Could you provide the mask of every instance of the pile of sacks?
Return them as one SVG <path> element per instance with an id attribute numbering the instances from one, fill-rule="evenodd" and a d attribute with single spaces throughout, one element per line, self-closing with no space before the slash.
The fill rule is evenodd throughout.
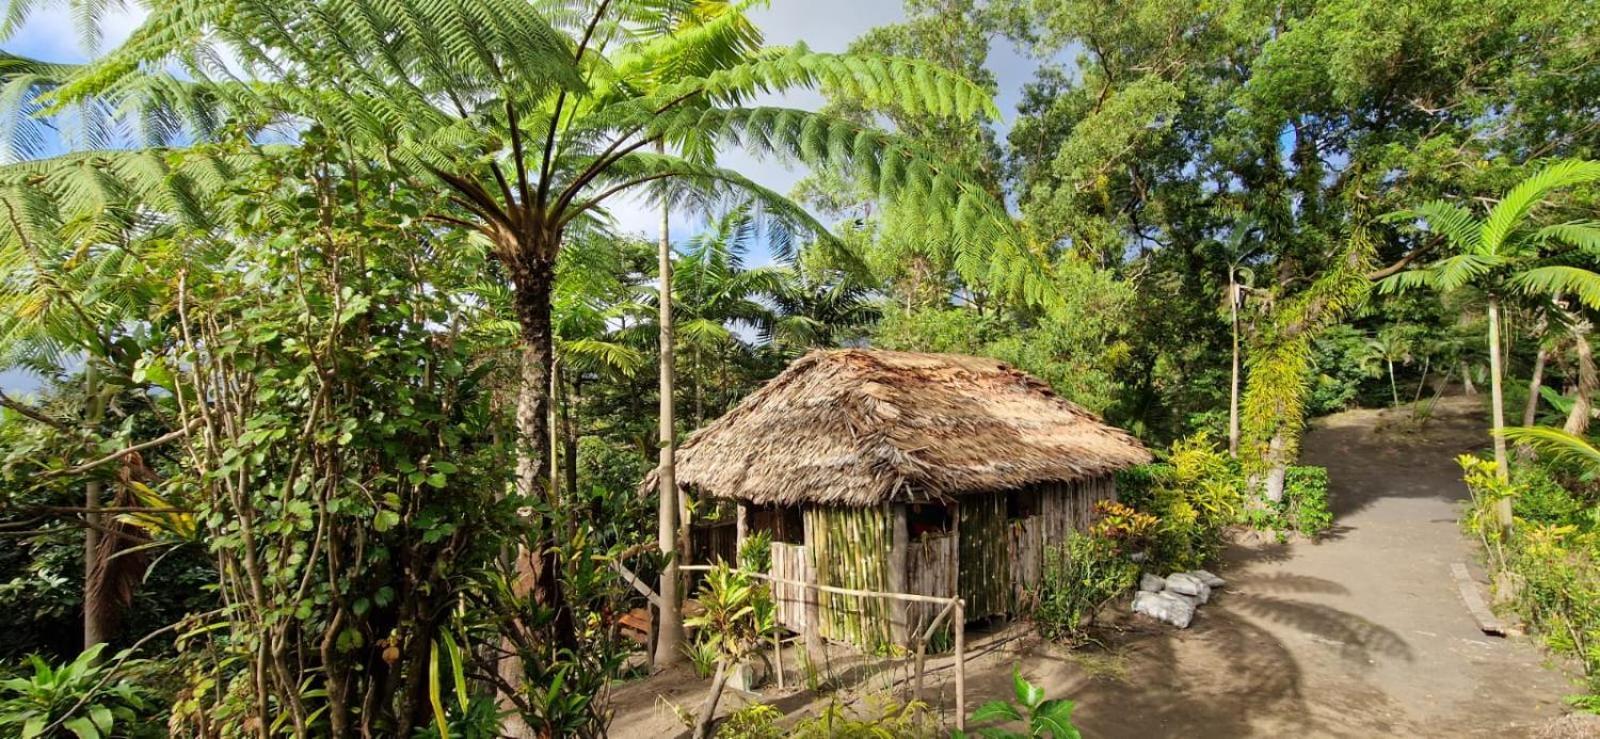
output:
<path id="1" fill-rule="evenodd" d="M 1164 578 L 1151 574 L 1144 574 L 1141 579 L 1140 588 L 1133 601 L 1133 611 L 1181 628 L 1188 628 L 1198 606 L 1208 602 L 1212 591 L 1225 585 L 1224 579 L 1204 570 L 1170 574 Z"/>

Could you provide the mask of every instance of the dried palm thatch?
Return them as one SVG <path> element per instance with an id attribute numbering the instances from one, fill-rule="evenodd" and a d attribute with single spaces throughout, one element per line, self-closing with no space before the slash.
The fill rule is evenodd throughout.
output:
<path id="1" fill-rule="evenodd" d="M 853 505 L 949 498 L 970 493 L 1010 490 L 1037 483 L 1092 478 L 1151 460 L 1148 451 L 1132 436 L 1055 394 L 1045 383 L 996 360 L 962 355 L 846 349 L 814 351 L 804 356 L 725 415 L 689 437 L 677 453 L 677 483 L 709 496 L 763 504 L 807 503 Z M 652 471 L 642 487 L 653 490 L 656 476 Z"/>

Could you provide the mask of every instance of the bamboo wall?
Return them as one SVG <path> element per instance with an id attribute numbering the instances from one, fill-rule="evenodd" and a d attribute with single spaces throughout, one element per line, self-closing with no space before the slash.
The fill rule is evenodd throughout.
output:
<path id="1" fill-rule="evenodd" d="M 967 619 L 973 620 L 1010 611 L 1012 596 L 1011 578 L 1006 575 L 1010 572 L 1010 553 L 1005 494 L 976 494 L 962 497 L 959 503 L 959 545 L 958 592 L 965 601 Z"/>
<path id="2" fill-rule="evenodd" d="M 774 542 L 771 549 L 772 575 L 781 579 L 808 582 L 814 569 L 816 584 L 885 593 L 893 590 L 935 596 L 960 595 L 965 601 L 968 620 L 1017 612 L 1029 590 L 1039 582 L 1044 548 L 1063 544 L 1068 532 L 1088 529 L 1096 501 L 1116 499 L 1112 477 L 1092 480 L 1039 486 L 1021 492 L 1034 497 L 1035 515 L 1020 519 L 1008 519 L 1005 493 L 983 494 L 961 497 L 954 532 L 926 535 L 906 543 L 903 579 L 890 573 L 896 510 L 901 506 L 843 507 L 806 507 L 802 513 L 805 545 Z M 903 608 L 909 634 L 920 634 L 943 607 L 936 604 L 896 604 L 885 599 L 819 593 L 819 634 L 873 651 L 894 642 L 895 607 Z M 800 634 L 808 629 L 804 586 L 775 584 L 778 624 Z"/>
<path id="3" fill-rule="evenodd" d="M 887 572 L 892 533 L 885 507 L 814 507 L 804 510 L 806 540 L 817 583 L 836 587 L 881 592 L 888 591 L 889 576 Z M 822 593 L 820 597 L 819 632 L 824 638 L 852 643 L 871 651 L 892 642 L 891 607 L 885 599 Z"/>

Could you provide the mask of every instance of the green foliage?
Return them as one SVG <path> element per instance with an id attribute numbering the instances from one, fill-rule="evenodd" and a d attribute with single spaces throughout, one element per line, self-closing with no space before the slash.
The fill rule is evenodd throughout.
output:
<path id="1" fill-rule="evenodd" d="M 1119 551 L 1117 542 L 1103 537 L 1072 533 L 1064 544 L 1045 548 L 1040 582 L 1029 596 L 1031 604 L 1030 616 L 1039 632 L 1044 638 L 1075 644 L 1087 639 L 1087 631 L 1106 604 L 1136 585 L 1139 574 L 1139 567 L 1127 559 L 1124 552 Z"/>
<path id="2" fill-rule="evenodd" d="M 0 680 L 0 730 L 22 739 L 67 737 L 72 736 L 82 739 L 153 737 L 163 735 L 155 721 L 157 706 L 151 691 L 130 674 L 114 672 L 119 669 L 139 670 L 143 665 L 119 660 L 114 666 L 101 663 L 105 645 L 97 644 L 66 664 L 54 666 L 37 655 L 30 655 L 27 662 L 32 672 Z"/>
<path id="3" fill-rule="evenodd" d="M 717 728 L 715 735 L 718 739 L 781 739 L 789 733 L 776 724 L 784 717 L 782 712 L 772 706 L 762 703 L 750 703 L 729 714 Z"/>
<path id="4" fill-rule="evenodd" d="M 1022 724 L 1020 730 L 992 726 L 976 731 L 979 736 L 1003 739 L 1049 738 L 1054 739 L 1078 739 L 1081 735 L 1072 720 L 1075 702 L 1063 699 L 1047 699 L 1043 689 L 1025 680 L 1016 666 L 1013 671 L 1013 683 L 1014 701 L 995 700 L 980 706 L 969 718 L 971 722 L 997 724 Z M 966 737 L 966 732 L 956 731 L 951 736 Z"/>
<path id="5" fill-rule="evenodd" d="M 752 572 L 765 573 L 771 570 L 771 554 L 772 532 L 763 530 L 748 535 L 740 547 L 737 556 L 740 569 Z"/>
<path id="6" fill-rule="evenodd" d="M 685 620 L 685 627 L 698 630 L 697 637 L 709 644 L 726 664 L 736 664 L 760 645 L 775 627 L 776 608 L 768 586 L 725 563 L 719 563 L 709 571 L 697 598 L 703 609 L 700 613 Z"/>
<path id="7" fill-rule="evenodd" d="M 864 709 L 848 711 L 832 700 L 818 715 L 798 722 L 785 734 L 800 739 L 879 739 L 885 737 L 902 737 L 906 739 L 929 739 L 940 735 L 937 716 L 927 705 L 919 702 L 901 702 L 891 698 L 876 696 L 867 699 Z"/>
<path id="8" fill-rule="evenodd" d="M 1285 527 L 1307 536 L 1313 536 L 1327 529 L 1333 522 L 1328 500 L 1329 480 L 1326 468 L 1314 466 L 1291 466 L 1287 469 L 1282 514 Z"/>
<path id="9" fill-rule="evenodd" d="M 695 636 L 684 643 L 683 648 L 697 677 L 701 679 L 708 679 L 712 677 L 718 662 L 722 655 L 721 646 L 713 634 L 706 632 L 697 632 Z"/>
<path id="10" fill-rule="evenodd" d="M 1588 711 L 1600 706 L 1600 518 L 1593 488 L 1575 487 L 1565 471 L 1546 463 L 1518 464 L 1509 482 L 1502 482 L 1492 463 L 1465 454 L 1459 460 L 1474 499 L 1463 524 L 1484 541 L 1497 584 L 1509 588 L 1502 592 L 1552 651 L 1574 657 L 1583 668 L 1586 692 L 1569 700 Z M 1502 538 L 1493 507 L 1504 496 L 1513 498 L 1515 522 L 1511 536 Z"/>
<path id="11" fill-rule="evenodd" d="M 1215 445 L 1204 432 L 1173 444 L 1164 461 L 1119 472 L 1117 482 L 1120 501 L 1138 510 L 1155 516 L 1158 520 L 1148 566 L 1157 571 L 1191 570 L 1205 566 L 1220 552 L 1226 527 L 1238 521 L 1244 509 L 1244 483 L 1237 463 Z"/>

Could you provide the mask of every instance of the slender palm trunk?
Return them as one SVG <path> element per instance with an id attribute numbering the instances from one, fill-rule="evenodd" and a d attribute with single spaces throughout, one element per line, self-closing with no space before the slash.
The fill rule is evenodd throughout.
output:
<path id="1" fill-rule="evenodd" d="M 659 290 L 659 351 L 660 355 L 658 501 L 658 545 L 666 561 L 661 576 L 658 594 L 661 601 L 656 643 L 652 658 L 653 664 L 658 669 L 677 663 L 684 658 L 682 648 L 684 637 L 679 595 L 679 504 L 675 473 L 673 328 L 671 292 L 672 266 L 668 207 L 662 205 L 658 250 Z"/>
<path id="2" fill-rule="evenodd" d="M 1548 358 L 1547 350 L 1542 346 L 1537 351 L 1528 390 L 1528 397 L 1523 411 L 1522 425 L 1531 426 L 1535 424 L 1542 385 L 1543 374 Z"/>
<path id="3" fill-rule="evenodd" d="M 1500 304 L 1498 296 L 1490 296 L 1488 306 L 1490 373 L 1493 434 L 1492 438 L 1497 475 L 1503 482 L 1509 480 L 1507 448 L 1502 432 L 1505 425 L 1504 418 L 1503 386 L 1500 323 Z M 1512 500 L 1507 496 L 1496 503 L 1496 513 L 1498 522 L 1503 530 L 1509 532 L 1512 525 Z"/>
<path id="4" fill-rule="evenodd" d="M 85 649 L 111 639 L 113 635 L 117 604 L 105 597 L 106 589 L 99 586 L 99 568 L 103 566 L 101 549 L 102 531 L 105 526 L 104 516 L 96 511 L 101 505 L 102 483 L 96 479 L 88 482 L 85 487 L 85 519 L 88 525 L 85 530 L 83 601 L 83 645 Z M 97 367 L 92 361 L 86 364 L 84 372 L 84 390 L 88 403 L 86 423 L 96 431 L 104 413 Z"/>
<path id="5" fill-rule="evenodd" d="M 1238 309 L 1238 288 L 1230 271 L 1229 301 L 1230 305 L 1230 318 L 1232 330 L 1232 358 L 1229 415 L 1229 455 L 1237 459 L 1241 433 L 1240 428 L 1240 406 L 1241 362 Z"/>
<path id="6" fill-rule="evenodd" d="M 1590 325 L 1585 321 L 1580 321 L 1573 324 L 1571 332 L 1574 340 L 1579 375 L 1574 404 L 1563 427 L 1567 433 L 1581 436 L 1586 434 L 1592 414 L 1593 400 L 1596 389 L 1600 384 L 1591 346 L 1586 338 Z"/>
<path id="7" fill-rule="evenodd" d="M 1395 380 L 1394 365 L 1393 360 L 1386 360 L 1389 381 L 1391 386 L 1392 403 L 1392 407 L 1398 407 L 1398 394 L 1397 385 Z"/>

